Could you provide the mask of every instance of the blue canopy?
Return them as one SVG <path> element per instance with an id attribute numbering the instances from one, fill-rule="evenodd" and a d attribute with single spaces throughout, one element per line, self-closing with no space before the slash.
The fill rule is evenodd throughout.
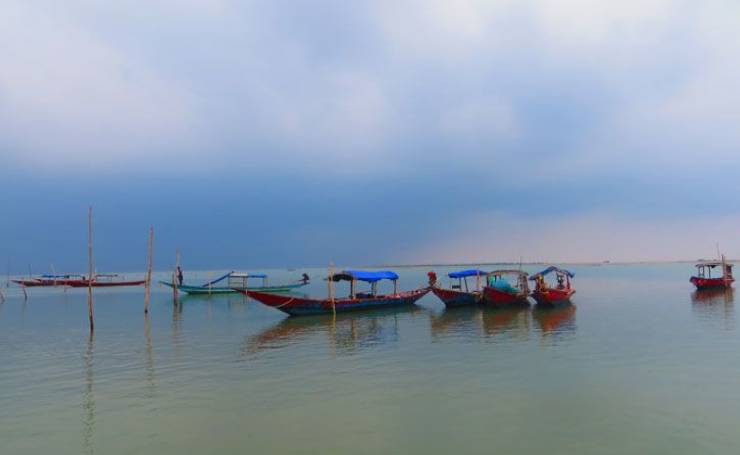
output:
<path id="1" fill-rule="evenodd" d="M 395 281 L 399 278 L 395 272 L 389 271 L 373 271 L 351 270 L 345 270 L 332 276 L 332 281 L 341 281 L 343 280 L 348 281 L 357 280 L 372 283 L 380 281 L 385 279 Z"/>
<path id="2" fill-rule="evenodd" d="M 448 278 L 464 278 L 474 276 L 485 276 L 489 274 L 484 271 L 476 269 L 469 269 L 453 272 L 448 273 Z"/>
<path id="3" fill-rule="evenodd" d="M 535 274 L 530 277 L 530 280 L 536 280 L 540 276 L 544 277 L 544 276 L 549 274 L 555 272 L 561 273 L 566 275 L 570 278 L 572 278 L 576 275 L 570 271 L 553 266 L 551 266 L 538 273 Z"/>

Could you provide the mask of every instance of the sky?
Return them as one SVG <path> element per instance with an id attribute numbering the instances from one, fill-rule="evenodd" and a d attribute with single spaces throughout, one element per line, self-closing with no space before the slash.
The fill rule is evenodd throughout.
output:
<path id="1" fill-rule="evenodd" d="M 717 242 L 727 255 L 740 258 L 740 58 L 740 3 L 732 1 L 465 0 L 351 1 L 121 0 L 113 3 L 87 0 L 1 0 L 0 9 L 0 259 L 16 272 L 77 271 L 86 269 L 86 208 L 93 205 L 97 270 L 144 270 L 149 225 L 155 229 L 155 268 L 170 268 L 179 247 L 186 268 L 304 267 L 329 264 L 353 265 L 519 261 L 632 261 L 713 258 Z"/>

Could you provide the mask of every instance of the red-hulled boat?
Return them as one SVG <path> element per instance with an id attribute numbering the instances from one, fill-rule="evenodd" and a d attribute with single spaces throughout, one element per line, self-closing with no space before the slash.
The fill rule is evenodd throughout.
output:
<path id="1" fill-rule="evenodd" d="M 528 274 L 521 270 L 497 270 L 489 273 L 487 286 L 483 290 L 483 303 L 489 306 L 496 307 L 510 305 L 528 305 L 529 288 L 527 281 Z M 506 278 L 508 277 L 516 282 L 513 286 Z"/>
<path id="2" fill-rule="evenodd" d="M 17 279 L 11 280 L 17 284 L 26 287 L 44 287 L 65 286 L 69 286 L 71 282 L 79 281 L 82 275 L 42 275 L 38 278 Z"/>
<path id="3" fill-rule="evenodd" d="M 535 289 L 532 296 L 539 305 L 553 305 L 568 304 L 573 294 L 575 294 L 575 289 L 572 287 L 571 280 L 575 275 L 570 271 L 552 266 L 530 277 L 530 280 L 535 281 Z M 545 276 L 554 273 L 556 277 L 556 282 L 555 286 L 549 285 L 545 280 Z"/>
<path id="4" fill-rule="evenodd" d="M 123 280 L 119 281 L 115 280 L 120 275 L 114 274 L 98 274 L 93 277 L 92 282 L 87 278 L 84 278 L 76 280 L 71 280 L 66 284 L 74 288 L 89 287 L 114 287 L 137 286 L 144 285 L 147 280 L 135 280 L 129 281 Z"/>
<path id="5" fill-rule="evenodd" d="M 723 254 L 720 261 L 709 261 L 696 264 L 697 271 L 697 275 L 691 277 L 690 282 L 695 285 L 698 290 L 722 288 L 729 288 L 735 280 L 732 273 L 733 264 L 727 262 Z M 711 277 L 712 271 L 718 266 L 722 272 L 722 276 L 718 277 Z"/>
<path id="6" fill-rule="evenodd" d="M 341 312 L 409 305 L 413 304 L 430 291 L 426 288 L 405 292 L 397 292 L 397 285 L 398 275 L 390 271 L 380 271 L 376 272 L 352 270 L 346 270 L 336 274 L 331 274 L 327 279 L 329 283 L 329 298 L 319 299 L 287 295 L 281 295 L 263 292 L 240 289 L 234 289 L 266 305 L 280 310 L 292 316 L 314 315 Z M 333 283 L 340 281 L 349 281 L 351 285 L 350 296 L 346 298 L 333 298 Z M 377 283 L 382 280 L 391 280 L 394 284 L 394 293 L 380 296 L 377 291 Z M 366 293 L 355 292 L 357 281 L 363 281 L 371 284 L 371 291 Z"/>
<path id="7" fill-rule="evenodd" d="M 486 277 L 489 273 L 476 269 L 469 269 L 460 271 L 447 273 L 449 278 L 458 282 L 451 284 L 449 288 L 437 287 L 436 275 L 433 271 L 428 274 L 430 278 L 430 287 L 433 293 L 448 307 L 452 307 L 475 304 L 480 302 L 482 298 L 481 285 L 481 279 Z M 467 279 L 471 277 L 476 277 L 476 283 L 474 288 L 470 288 Z"/>

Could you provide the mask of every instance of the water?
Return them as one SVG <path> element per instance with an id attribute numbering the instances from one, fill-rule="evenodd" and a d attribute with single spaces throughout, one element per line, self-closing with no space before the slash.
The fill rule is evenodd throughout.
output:
<path id="1" fill-rule="evenodd" d="M 691 265 L 674 265 L 577 267 L 575 306 L 558 310 L 491 311 L 474 308 L 447 310 L 432 294 L 425 297 L 416 308 L 325 317 L 291 318 L 239 296 L 185 298 L 178 310 L 173 306 L 169 289 L 155 288 L 150 316 L 144 319 L 142 289 L 96 290 L 94 338 L 88 336 L 85 290 L 32 289 L 26 303 L 16 289 L 0 307 L 0 454 L 10 454 L 338 453 L 538 453 L 561 454 L 686 453 L 735 453 L 740 445 L 738 334 L 732 294 L 695 295 L 688 281 Z M 399 268 L 403 290 L 425 284 L 428 268 Z M 272 284 L 296 278 L 302 271 L 270 271 Z M 317 280 L 306 291 L 325 296 L 325 282 Z M 325 271 L 307 270 L 313 278 Z M 217 272 L 198 276 L 204 281 Z M 440 276 L 449 269 L 436 267 Z"/>

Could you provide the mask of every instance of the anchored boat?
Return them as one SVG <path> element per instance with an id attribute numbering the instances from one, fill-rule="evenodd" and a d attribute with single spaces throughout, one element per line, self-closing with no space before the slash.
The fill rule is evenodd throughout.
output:
<path id="1" fill-rule="evenodd" d="M 691 277 L 690 282 L 695 285 L 698 290 L 722 288 L 730 288 L 735 280 L 732 273 L 733 264 L 727 262 L 723 254 L 720 261 L 709 261 L 701 262 L 696 264 L 697 271 L 697 275 Z M 719 267 L 722 275 L 718 277 L 712 277 L 712 271 Z"/>
<path id="2" fill-rule="evenodd" d="M 576 290 L 572 288 L 571 279 L 574 278 L 574 274 L 567 270 L 552 266 L 532 276 L 529 279 L 535 282 L 535 289 L 532 296 L 538 304 L 547 305 L 554 305 L 570 303 L 570 299 Z M 545 277 L 551 274 L 555 274 L 556 280 L 555 284 L 551 285 L 546 282 Z"/>
<path id="3" fill-rule="evenodd" d="M 398 292 L 397 285 L 398 275 L 391 271 L 375 271 L 345 270 L 339 273 L 331 273 L 327 278 L 329 290 L 329 297 L 324 299 L 308 298 L 270 293 L 247 289 L 235 289 L 239 292 L 245 294 L 266 305 L 280 310 L 292 316 L 301 316 L 322 314 L 408 305 L 413 304 L 428 292 L 430 288 L 424 288 L 406 292 Z M 347 280 L 350 284 L 350 295 L 345 298 L 334 298 L 333 283 Z M 393 281 L 394 289 L 392 294 L 382 295 L 378 293 L 378 283 L 383 280 Z M 356 290 L 358 282 L 364 282 L 370 284 L 370 292 L 360 292 Z"/>
<path id="4" fill-rule="evenodd" d="M 521 270 L 497 270 L 489 273 L 487 286 L 483 290 L 483 302 L 489 306 L 495 307 L 518 304 L 529 304 L 527 298 L 530 294 L 527 280 L 528 274 Z"/>
<path id="5" fill-rule="evenodd" d="M 44 287 L 67 286 L 73 281 L 78 281 L 84 277 L 81 275 L 66 274 L 64 275 L 42 275 L 37 278 L 17 279 L 13 279 L 12 282 L 25 287 Z"/>
<path id="6" fill-rule="evenodd" d="M 82 279 L 74 280 L 69 280 L 66 284 L 74 288 L 87 287 L 114 287 L 137 286 L 144 285 L 147 280 L 120 280 L 121 276 L 117 274 L 94 274 L 92 281 L 84 277 Z"/>
<path id="7" fill-rule="evenodd" d="M 449 288 L 438 287 L 436 281 L 436 275 L 433 271 L 429 273 L 431 291 L 448 307 L 452 307 L 475 304 L 480 302 L 482 298 L 482 281 L 488 276 L 488 272 L 475 269 L 467 269 L 448 273 L 448 277 L 452 280 L 458 280 L 451 284 Z M 475 277 L 475 284 L 474 288 L 469 285 L 468 278 Z"/>
<path id="8" fill-rule="evenodd" d="M 177 287 L 179 290 L 188 294 L 200 295 L 227 294 L 236 293 L 240 290 L 251 290 L 267 292 L 289 292 L 307 285 L 310 282 L 306 275 L 303 280 L 296 283 L 271 286 L 268 283 L 268 275 L 260 273 L 242 273 L 232 271 L 214 280 L 199 286 L 187 285 L 176 285 L 170 282 L 160 281 L 161 284 L 170 287 Z M 261 280 L 261 285 L 249 285 L 251 279 L 257 279 Z M 226 284 L 218 284 L 224 282 L 225 280 Z"/>

